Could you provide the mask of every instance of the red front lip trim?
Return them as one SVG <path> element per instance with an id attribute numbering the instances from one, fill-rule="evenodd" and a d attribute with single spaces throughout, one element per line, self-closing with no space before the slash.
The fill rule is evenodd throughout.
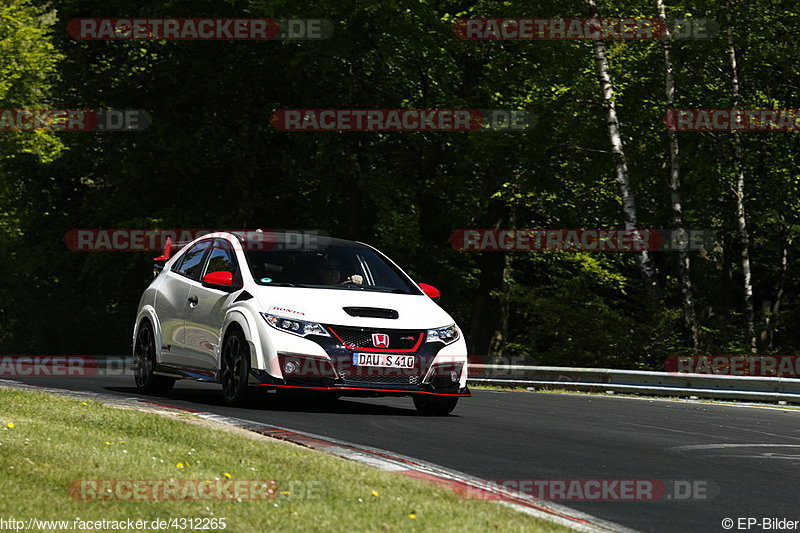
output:
<path id="1" fill-rule="evenodd" d="M 301 386 L 295 385 L 269 384 L 262 384 L 262 386 L 271 387 L 294 388 L 301 389 L 324 390 L 334 391 L 335 390 L 350 390 L 369 391 L 392 392 L 396 392 L 414 394 L 426 394 L 438 396 L 470 397 L 472 393 L 457 394 L 440 393 L 425 391 L 412 391 L 393 389 L 383 389 L 359 387 L 346 387 L 342 386 L 328 387 Z"/>

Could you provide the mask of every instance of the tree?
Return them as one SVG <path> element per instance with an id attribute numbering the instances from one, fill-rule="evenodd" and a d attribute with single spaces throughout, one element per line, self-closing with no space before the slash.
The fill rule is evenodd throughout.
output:
<path id="1" fill-rule="evenodd" d="M 24 285 L 27 264 L 15 248 L 19 246 L 21 230 L 20 221 L 26 204 L 32 202 L 28 195 L 38 187 L 22 170 L 26 164 L 47 164 L 63 150 L 63 146 L 53 133 L 36 131 L 0 132 L 0 277 L 4 282 L 0 289 L 0 301 L 5 302 L 0 308 L 0 343 L 12 339 L 16 326 L 25 318 L 11 313 L 16 289 Z M 27 109 L 47 107 L 56 73 L 56 67 L 62 56 L 55 48 L 51 39 L 51 27 L 55 20 L 52 11 L 36 7 L 25 0 L 13 0 L 0 6 L 0 109 Z"/>
<path id="2" fill-rule="evenodd" d="M 733 190 L 736 202 L 736 213 L 741 251 L 741 260 L 743 279 L 745 314 L 747 326 L 747 337 L 751 353 L 757 353 L 753 296 L 753 287 L 750 260 L 750 245 L 745 204 L 745 170 L 743 161 L 742 134 L 738 129 L 732 131 L 734 148 L 733 157 L 733 165 L 736 178 L 736 182 Z M 726 0 L 726 11 L 728 56 L 730 71 L 730 89 L 732 109 L 739 109 L 740 102 L 739 83 L 739 78 L 730 2 Z"/>
<path id="3" fill-rule="evenodd" d="M 630 183 L 628 166 L 620 133 L 620 124 L 618 119 L 613 86 L 609 71 L 609 67 L 605 45 L 602 40 L 597 39 L 593 41 L 593 48 L 598 80 L 600 85 L 602 100 L 606 113 L 606 120 L 609 140 L 611 145 L 611 152 L 616 174 L 616 181 L 620 191 L 625 229 L 630 230 L 639 229 L 638 216 L 635 202 Z M 643 249 L 636 254 L 648 292 L 652 298 L 657 298 L 657 287 L 655 279 L 655 270 L 647 250 Z M 599 18 L 599 13 L 595 0 L 586 0 L 591 18 Z"/>
<path id="4" fill-rule="evenodd" d="M 687 235 L 684 229 L 681 190 L 681 177 L 679 155 L 679 146 L 678 131 L 671 129 L 667 130 L 670 165 L 669 177 L 670 201 L 672 212 L 672 221 L 679 245 L 678 255 L 679 261 L 681 295 L 686 328 L 693 348 L 698 349 L 698 330 L 694 306 L 692 291 L 690 261 L 687 251 Z M 674 106 L 675 79 L 672 56 L 672 35 L 667 20 L 664 0 L 656 0 L 656 7 L 658 15 L 666 31 L 662 42 L 664 51 L 665 79 L 665 108 L 670 111 Z"/>

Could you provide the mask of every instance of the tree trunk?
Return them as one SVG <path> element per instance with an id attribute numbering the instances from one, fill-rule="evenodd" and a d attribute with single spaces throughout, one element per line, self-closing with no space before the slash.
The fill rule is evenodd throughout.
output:
<path id="1" fill-rule="evenodd" d="M 779 318 L 781 305 L 785 287 L 786 277 L 788 266 L 788 251 L 791 246 L 792 241 L 788 234 L 788 229 L 785 224 L 785 219 L 781 215 L 781 220 L 783 232 L 781 264 L 781 271 L 775 299 L 769 314 L 769 319 L 767 331 L 767 345 L 769 350 L 773 350 L 775 329 Z"/>
<path id="2" fill-rule="evenodd" d="M 362 175 L 361 158 L 363 155 L 363 143 L 360 138 L 356 140 L 357 148 L 352 155 L 352 174 L 347 177 L 347 181 L 345 187 L 348 192 L 347 227 L 347 238 L 354 240 L 361 240 L 366 237 L 362 234 L 362 214 L 364 202 L 363 198 L 362 181 Z"/>
<path id="3" fill-rule="evenodd" d="M 756 354 L 757 348 L 755 328 L 752 279 L 749 255 L 749 236 L 744 202 L 745 194 L 745 174 L 743 165 L 741 132 L 735 129 L 733 131 L 734 153 L 734 167 L 736 174 L 736 182 L 734 193 L 736 198 L 737 220 L 741 250 L 741 259 L 743 275 L 744 305 L 747 324 L 747 334 L 751 352 Z M 731 97 L 733 109 L 739 109 L 739 84 L 735 45 L 734 41 L 730 1 L 726 1 L 727 35 L 728 53 L 731 72 Z"/>
<path id="4" fill-rule="evenodd" d="M 495 295 L 505 289 L 505 281 L 509 276 L 509 253 L 496 251 L 481 252 L 478 262 L 480 269 L 479 287 L 475 298 L 469 332 L 468 349 L 470 354 L 484 358 L 489 362 L 503 356 L 507 340 L 509 316 L 509 305 L 507 299 Z M 486 227 L 493 229 L 508 228 L 513 225 L 513 213 L 503 199 L 492 199 L 489 204 L 488 217 L 489 223 Z"/>
<path id="5" fill-rule="evenodd" d="M 669 145 L 670 165 L 670 195 L 673 226 L 678 235 L 679 245 L 678 249 L 680 282 L 685 326 L 694 351 L 698 349 L 698 330 L 693 299 L 693 294 L 690 271 L 690 259 L 686 249 L 687 239 L 683 224 L 679 152 L 678 131 L 667 129 Z M 668 110 L 674 107 L 675 82 L 671 56 L 672 46 L 672 36 L 667 24 L 664 0 L 655 0 L 659 18 L 667 29 L 663 42 L 665 69 L 665 103 Z"/>
<path id="6" fill-rule="evenodd" d="M 599 82 L 606 111 L 607 127 L 616 174 L 616 180 L 621 194 L 624 221 L 626 230 L 638 229 L 638 220 L 636 208 L 630 185 L 627 161 L 624 152 L 614 98 L 613 86 L 611 81 L 605 45 L 602 40 L 594 40 L 593 45 L 595 62 Z M 642 250 L 637 253 L 637 258 L 644 280 L 646 289 L 652 301 L 657 299 L 657 289 L 655 281 L 655 270 L 649 254 L 647 250 Z M 594 18 L 599 18 L 598 11 L 595 0 L 585 0 L 589 10 L 589 17 Z"/>

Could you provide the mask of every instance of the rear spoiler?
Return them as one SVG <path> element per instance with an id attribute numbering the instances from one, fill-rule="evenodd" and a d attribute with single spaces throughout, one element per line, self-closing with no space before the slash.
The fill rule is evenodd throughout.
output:
<path id="1" fill-rule="evenodd" d="M 171 257 L 172 241 L 171 237 L 167 237 L 164 250 L 163 249 L 162 255 L 153 259 L 155 263 L 160 263 L 162 267 L 165 262 Z"/>
<path id="2" fill-rule="evenodd" d="M 167 237 L 164 249 L 160 256 L 153 258 L 154 263 L 153 272 L 155 278 L 163 269 L 166 263 L 171 257 L 185 246 L 190 241 L 173 243 L 171 237 Z"/>

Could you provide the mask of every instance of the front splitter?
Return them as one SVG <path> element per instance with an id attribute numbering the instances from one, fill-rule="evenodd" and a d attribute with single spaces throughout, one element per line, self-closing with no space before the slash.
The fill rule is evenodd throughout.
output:
<path id="1" fill-rule="evenodd" d="M 351 393 L 356 396 L 360 392 L 371 393 L 378 392 L 386 394 L 384 395 L 402 396 L 420 394 L 450 397 L 468 397 L 472 395 L 467 386 L 454 393 L 441 392 L 418 389 L 403 389 L 385 388 L 354 386 L 316 386 L 304 385 L 276 384 L 262 384 L 262 386 L 269 388 L 276 388 L 325 391 L 334 392 L 340 392 L 344 395 Z"/>

